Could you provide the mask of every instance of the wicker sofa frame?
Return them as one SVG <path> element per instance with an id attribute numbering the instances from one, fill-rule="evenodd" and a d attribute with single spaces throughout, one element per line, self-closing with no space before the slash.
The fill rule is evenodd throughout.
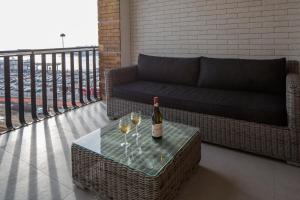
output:
<path id="1" fill-rule="evenodd" d="M 288 119 L 288 126 L 284 127 L 245 121 L 193 112 L 183 110 L 161 107 L 161 111 L 165 119 L 176 122 L 178 122 L 193 126 L 199 127 L 203 141 L 231 148 L 286 161 L 287 163 L 300 166 L 300 77 L 298 73 L 297 62 L 288 62 L 286 82 L 286 103 Z M 105 71 L 105 91 L 107 103 L 107 115 L 111 118 L 117 118 L 129 113 L 133 110 L 141 110 L 143 114 L 148 115 L 152 113 L 152 105 L 136 102 L 114 97 L 112 91 L 115 85 L 127 83 L 137 80 L 137 66 L 129 66 Z"/>

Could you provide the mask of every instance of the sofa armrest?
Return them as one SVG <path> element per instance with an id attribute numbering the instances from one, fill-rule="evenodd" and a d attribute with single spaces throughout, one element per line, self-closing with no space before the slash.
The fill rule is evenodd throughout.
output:
<path id="1" fill-rule="evenodd" d="M 290 72 L 287 76 L 286 81 L 286 98 L 288 117 L 289 127 L 293 129 L 298 128 L 299 128 L 300 131 L 300 78 L 299 74 L 291 73 Z"/>
<path id="2" fill-rule="evenodd" d="M 135 65 L 136 66 L 123 67 L 115 69 L 106 70 L 105 73 L 105 87 L 106 99 L 110 98 L 112 95 L 112 93 L 113 87 L 120 84 L 132 82 L 136 80 L 137 78 L 137 66 Z"/>
<path id="3" fill-rule="evenodd" d="M 287 76 L 286 83 L 286 99 L 287 107 L 288 121 L 288 125 L 291 130 L 292 134 L 291 138 L 293 143 L 296 143 L 300 145 L 300 78 L 299 74 L 291 73 L 290 72 Z"/>
<path id="4" fill-rule="evenodd" d="M 287 75 L 286 84 L 286 99 L 287 107 L 288 121 L 288 125 L 290 130 L 290 134 L 286 141 L 288 146 L 285 148 L 288 148 L 291 154 L 286 155 L 290 161 L 300 163 L 300 78 L 299 74 L 294 73 L 290 73 Z"/>

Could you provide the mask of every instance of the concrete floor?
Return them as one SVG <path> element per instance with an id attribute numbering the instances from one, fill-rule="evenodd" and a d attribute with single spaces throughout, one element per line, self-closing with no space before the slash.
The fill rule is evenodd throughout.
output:
<path id="1" fill-rule="evenodd" d="M 106 125 L 110 122 L 106 117 L 105 106 L 102 102 L 93 104 L 84 107 L 32 125 L 16 131 L 0 136 L 0 199 L 10 200 L 14 199 L 31 200 L 37 199 L 46 200 L 50 199 L 55 200 L 65 199 L 66 200 L 80 199 L 85 200 L 94 199 L 93 195 L 77 188 L 72 184 L 71 171 L 70 146 L 73 141 L 91 131 Z M 193 177 L 183 185 L 181 192 L 178 195 L 177 200 L 216 200 L 220 199 L 225 200 L 251 200 L 255 199 L 272 200 L 300 200 L 300 168 L 294 167 L 278 161 L 206 144 L 202 144 L 202 159 L 199 165 L 199 168 Z"/>

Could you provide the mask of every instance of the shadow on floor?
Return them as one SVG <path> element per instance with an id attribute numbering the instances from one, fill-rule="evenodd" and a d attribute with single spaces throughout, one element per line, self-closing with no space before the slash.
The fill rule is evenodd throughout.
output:
<path id="1" fill-rule="evenodd" d="M 217 200 L 221 199 L 224 200 L 228 200 L 232 199 L 232 196 L 236 190 L 236 188 L 231 181 L 216 172 L 204 167 L 200 166 L 187 182 L 185 182 L 181 188 L 176 200 L 201 200 L 199 199 L 208 200 Z"/>

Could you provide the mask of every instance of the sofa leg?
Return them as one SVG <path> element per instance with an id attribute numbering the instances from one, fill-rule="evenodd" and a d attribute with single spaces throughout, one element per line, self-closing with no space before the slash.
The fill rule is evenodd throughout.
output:
<path id="1" fill-rule="evenodd" d="M 300 167 L 300 163 L 299 162 L 287 161 L 286 162 L 287 164 L 292 165 L 298 167 Z"/>

